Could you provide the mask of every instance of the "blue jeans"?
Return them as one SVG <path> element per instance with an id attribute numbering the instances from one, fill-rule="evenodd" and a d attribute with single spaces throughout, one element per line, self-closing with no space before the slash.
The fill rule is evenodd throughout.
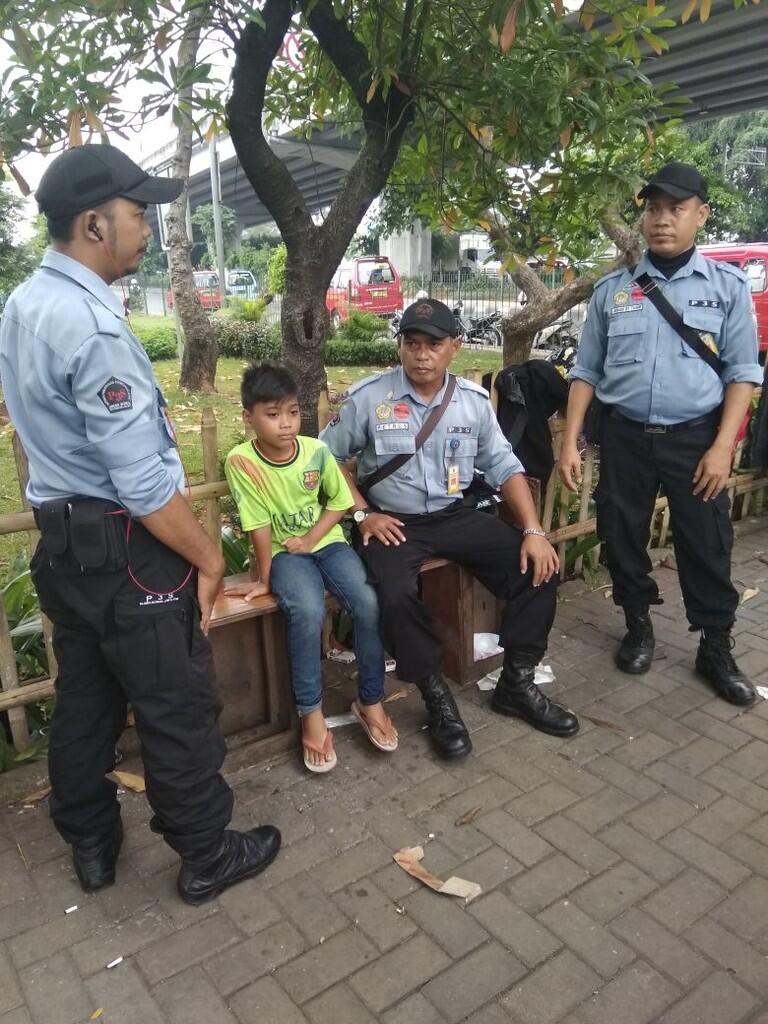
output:
<path id="1" fill-rule="evenodd" d="M 270 578 L 270 587 L 286 618 L 289 654 L 294 692 L 299 715 L 304 716 L 322 706 L 321 640 L 325 614 L 325 590 L 330 591 L 353 617 L 354 643 L 357 661 L 359 698 L 363 704 L 375 704 L 383 699 L 384 655 L 379 626 L 379 608 L 375 590 L 368 582 L 365 569 L 359 557 L 349 545 L 340 542 L 331 544 L 311 554 L 279 553 L 273 557 Z"/>

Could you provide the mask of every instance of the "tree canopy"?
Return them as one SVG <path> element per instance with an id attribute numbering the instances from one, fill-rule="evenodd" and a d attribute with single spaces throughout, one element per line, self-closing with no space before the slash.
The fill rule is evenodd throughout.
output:
<path id="1" fill-rule="evenodd" d="M 94 136 L 117 133 L 169 110 L 177 125 L 194 116 L 202 133 L 228 127 L 245 174 L 277 223 L 286 246 L 283 352 L 298 376 L 305 410 L 312 409 L 323 381 L 322 349 L 329 325 L 323 295 L 366 210 L 391 177 L 408 207 L 445 227 L 494 221 L 498 245 L 513 263 L 520 254 L 540 253 L 552 261 L 560 250 L 577 262 L 593 250 L 601 214 L 630 197 L 640 175 L 656 158 L 657 118 L 675 113 L 639 70 L 641 42 L 660 52 L 667 46 L 662 33 L 674 24 L 653 1 L 604 0 L 597 29 L 595 0 L 585 0 L 578 17 L 567 17 L 561 0 L 269 0 L 258 6 L 239 0 L 79 0 L 18 0 L 1 31 L 15 58 L 0 82 L 0 131 L 6 160 L 31 146 L 44 149 L 67 134 L 77 141 L 81 124 Z M 307 135 L 328 126 L 359 139 L 359 155 L 322 222 L 316 223 L 296 181 L 269 145 L 268 131 L 291 129 Z M 182 27 L 191 10 L 200 22 L 201 40 L 194 63 L 175 60 Z M 131 83 L 147 90 L 131 107 L 124 98 Z M 299 46 L 299 60 L 284 56 L 286 36 Z M 699 18 L 708 18 L 710 0 L 701 0 Z"/>

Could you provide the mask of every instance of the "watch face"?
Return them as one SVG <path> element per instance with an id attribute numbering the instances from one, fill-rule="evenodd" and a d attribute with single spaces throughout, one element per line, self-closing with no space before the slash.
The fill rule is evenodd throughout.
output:
<path id="1" fill-rule="evenodd" d="M 366 510 L 356 510 L 353 514 L 353 518 L 356 523 L 362 523 L 365 519 L 367 515 Z"/>

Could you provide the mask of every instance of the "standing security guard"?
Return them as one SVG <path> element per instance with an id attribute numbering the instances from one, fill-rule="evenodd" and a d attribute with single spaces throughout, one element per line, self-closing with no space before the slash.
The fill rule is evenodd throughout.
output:
<path id="1" fill-rule="evenodd" d="M 600 478 L 596 494 L 598 532 L 605 544 L 615 603 L 624 607 L 627 631 L 617 655 L 619 668 L 633 674 L 649 670 L 655 646 L 649 606 L 661 603 L 647 552 L 652 514 L 660 483 L 669 501 L 680 584 L 691 629 L 702 631 L 695 668 L 724 699 L 743 706 L 755 700 L 754 687 L 733 662 L 731 633 L 739 598 L 729 576 L 733 536 L 727 493 L 723 489 L 729 475 L 736 436 L 761 377 L 750 294 L 745 275 L 730 264 L 710 261 L 695 249 L 695 235 L 708 217 L 707 182 L 692 165 L 671 162 L 654 175 L 638 195 L 645 201 L 641 227 L 649 248 L 635 270 L 618 270 L 604 277 L 595 288 L 573 372 L 559 472 L 566 486 L 573 490 L 581 472 L 577 440 L 593 394 L 604 404 L 601 432 Z"/>
<path id="2" fill-rule="evenodd" d="M 492 700 L 492 708 L 502 714 L 521 717 L 536 728 L 553 735 L 568 736 L 579 730 L 576 716 L 548 700 L 534 684 L 535 666 L 544 654 L 555 612 L 558 560 L 539 523 L 523 469 L 500 430 L 485 389 L 446 372 L 460 345 L 455 317 L 444 303 L 420 299 L 404 311 L 400 326 L 401 367 L 363 380 L 351 389 L 338 414 L 320 436 L 341 463 L 358 455 L 358 487 L 348 475 L 355 503 L 354 517 L 362 540 L 360 551 L 379 594 L 385 645 L 397 660 L 398 676 L 419 686 L 428 710 L 430 735 L 439 755 L 458 758 L 471 752 L 471 740 L 440 670 L 441 652 L 428 612 L 417 591 L 420 566 L 431 557 L 444 557 L 467 567 L 496 596 L 506 601 L 500 638 L 505 651 L 504 668 Z M 517 530 L 475 508 L 463 495 L 472 481 L 475 467 L 484 472 L 487 483 L 499 489 L 522 528 Z"/>
<path id="3" fill-rule="evenodd" d="M 220 709 L 210 648 L 205 634 L 223 572 L 222 556 L 195 518 L 183 495 L 184 475 L 162 396 L 143 348 L 128 327 L 122 305 L 108 285 L 137 269 L 152 232 L 144 217 L 147 203 L 168 203 L 181 193 L 181 180 L 152 177 L 118 150 L 108 145 L 89 145 L 66 150 L 45 171 L 35 198 L 47 219 L 52 246 L 38 271 L 11 295 L 0 328 L 0 375 L 9 412 L 30 460 L 27 494 L 43 537 L 30 565 L 42 608 L 54 624 L 54 646 L 59 668 L 50 740 L 51 815 L 59 832 L 72 847 L 77 876 L 86 892 L 111 884 L 123 835 L 115 784 L 104 776 L 114 768 L 114 746 L 125 725 L 127 702 L 133 707 L 142 748 L 153 827 L 183 859 L 177 888 L 185 901 L 198 904 L 266 867 L 279 852 L 280 833 L 270 825 L 243 833 L 227 830 L 234 798 L 220 771 L 226 749 L 217 723 Z"/>

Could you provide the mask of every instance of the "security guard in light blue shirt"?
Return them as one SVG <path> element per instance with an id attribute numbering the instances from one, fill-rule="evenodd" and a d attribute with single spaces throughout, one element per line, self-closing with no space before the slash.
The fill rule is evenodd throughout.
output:
<path id="1" fill-rule="evenodd" d="M 669 502 L 680 585 L 691 630 L 702 631 L 695 668 L 725 700 L 742 705 L 753 703 L 756 691 L 731 657 L 731 631 L 739 598 L 729 575 L 733 536 L 726 490 L 737 433 L 749 406 L 754 386 L 762 381 L 751 299 L 746 277 L 737 268 L 705 258 L 695 247 L 695 235 L 709 215 L 706 182 L 693 165 L 672 162 L 656 173 L 638 195 L 645 201 L 641 227 L 649 248 L 634 271 L 620 270 L 606 276 L 595 288 L 572 377 L 566 425 L 559 470 L 565 485 L 573 490 L 581 472 L 577 438 L 593 394 L 603 403 L 599 483 L 595 494 L 599 535 L 605 544 L 615 603 L 624 608 L 627 632 L 617 653 L 618 668 L 636 675 L 650 670 L 655 642 L 649 607 L 661 603 L 647 552 L 653 508 L 661 485 Z M 650 298 L 656 288 L 683 321 L 720 360 L 717 370 L 663 317 Z"/>
<path id="2" fill-rule="evenodd" d="M 444 557 L 465 566 L 504 603 L 500 641 L 505 650 L 504 669 L 491 703 L 498 713 L 521 717 L 540 730 L 563 737 L 578 731 L 576 716 L 548 700 L 534 684 L 535 666 L 544 654 L 555 611 L 558 558 L 541 529 L 521 465 L 500 430 L 485 390 L 446 372 L 460 345 L 455 317 L 443 303 L 423 298 L 406 309 L 401 319 L 400 368 L 367 379 L 351 389 L 338 414 L 320 436 L 340 462 L 358 457 L 357 487 L 350 478 L 360 542 L 358 546 L 379 595 L 385 645 L 397 660 L 399 676 L 419 686 L 428 711 L 430 736 L 439 755 L 454 759 L 470 752 L 471 740 L 440 670 L 441 649 L 428 612 L 419 595 L 418 577 L 421 564 L 431 557 Z M 499 490 L 523 529 L 514 529 L 494 516 L 477 511 L 471 498 L 463 498 L 477 468 Z"/>
<path id="3" fill-rule="evenodd" d="M 403 467 L 372 487 L 369 496 L 376 508 L 414 515 L 436 512 L 455 504 L 472 482 L 475 467 L 483 472 L 488 483 L 497 490 L 506 479 L 525 471 L 499 428 L 485 389 L 461 377 L 456 377 L 456 387 L 446 412 L 420 450 L 415 452 L 416 436 L 430 409 L 440 405 L 448 379 L 430 402 L 420 397 L 402 366 L 353 385 L 348 392 L 337 421 L 322 436 L 335 453 L 358 453 L 358 477 L 363 480 L 397 454 L 411 455 Z"/>
<path id="4" fill-rule="evenodd" d="M 94 891 L 114 882 L 122 832 L 116 784 L 106 777 L 114 766 L 114 747 L 125 726 L 127 703 L 132 704 L 141 745 L 153 827 L 183 859 L 176 887 L 184 900 L 195 905 L 267 867 L 280 847 L 280 832 L 268 825 L 243 834 L 227 829 L 233 807 L 232 791 L 219 772 L 226 748 L 218 726 L 220 707 L 210 647 L 204 635 L 223 572 L 222 556 L 193 515 L 183 495 L 184 478 L 171 427 L 148 358 L 131 331 L 110 283 L 137 270 L 151 232 L 144 215 L 148 203 L 169 203 L 181 193 L 182 180 L 153 177 L 111 145 L 90 145 L 66 150 L 47 167 L 36 195 L 53 243 L 39 270 L 10 296 L 0 328 L 0 370 L 5 401 L 29 460 L 30 480 L 27 492 L 42 537 L 30 566 L 42 609 L 52 622 L 58 672 L 49 747 L 50 809 L 55 826 L 72 848 L 75 871 L 84 890 Z"/>
<path id="5" fill-rule="evenodd" d="M 606 276 L 596 286 L 580 342 L 576 365 L 569 376 L 595 386 L 597 399 L 634 421 L 662 425 L 678 424 L 712 412 L 722 405 L 727 384 L 738 382 L 759 383 L 762 378 L 757 362 L 753 308 L 745 275 L 731 264 L 710 260 L 695 249 L 689 260 L 668 280 L 646 252 L 632 274 L 626 267 Z M 726 365 L 719 378 L 670 325 L 633 280 L 644 272 L 651 276 L 682 316 L 685 323 L 696 329 Z"/>
<path id="6" fill-rule="evenodd" d="M 164 506 L 176 492 L 184 490 L 184 477 L 171 425 L 146 352 L 128 327 L 122 302 L 101 277 L 66 253 L 47 251 L 40 270 L 13 293 L 3 319 L 3 341 L 0 353 L 0 373 L 12 421 L 23 440 L 31 467 L 27 496 L 33 507 L 75 494 L 104 498 L 119 503 L 139 518 Z"/>

